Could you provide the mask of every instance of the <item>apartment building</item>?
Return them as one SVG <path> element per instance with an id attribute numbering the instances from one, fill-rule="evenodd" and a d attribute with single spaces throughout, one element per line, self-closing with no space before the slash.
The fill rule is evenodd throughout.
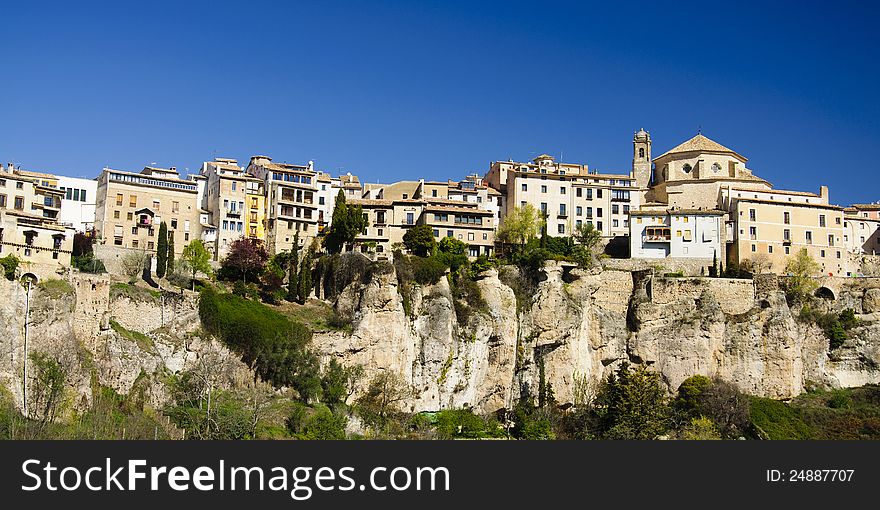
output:
<path id="1" fill-rule="evenodd" d="M 57 269 L 69 266 L 73 240 L 75 229 L 59 224 L 59 216 L 64 192 L 57 188 L 57 179 L 50 175 L 16 169 L 11 162 L 5 168 L 0 165 L 0 258 L 11 254 L 22 260 L 25 270 L 33 272 L 39 276 L 48 276 Z"/>
<path id="2" fill-rule="evenodd" d="M 629 212 L 639 207 L 641 194 L 634 174 L 602 174 L 590 171 L 587 165 L 556 162 L 553 156 L 542 154 L 529 163 L 506 161 L 493 161 L 483 181 L 498 192 L 504 198 L 499 202 L 496 198 L 502 222 L 507 210 L 530 203 L 546 215 L 548 234 L 552 236 L 568 236 L 580 224 L 592 224 L 607 239 L 629 235 Z"/>
<path id="3" fill-rule="evenodd" d="M 154 255 L 156 248 L 160 224 L 164 221 L 173 240 L 175 253 L 179 256 L 188 242 L 201 236 L 201 212 L 198 200 L 198 183 L 191 179 L 181 179 L 175 167 L 166 169 L 148 166 L 138 173 L 105 168 L 98 179 L 95 228 L 99 245 L 105 248 L 145 250 Z M 113 254 L 118 257 L 123 252 L 117 251 Z"/>
<path id="4" fill-rule="evenodd" d="M 311 161 L 307 166 L 273 162 L 268 156 L 253 156 L 246 170 L 248 174 L 262 181 L 265 188 L 265 236 L 266 246 L 270 253 L 277 253 L 291 250 L 297 235 L 301 246 L 307 246 L 318 233 L 319 208 L 317 202 L 318 180 Z"/>
<path id="5" fill-rule="evenodd" d="M 644 207 L 630 213 L 632 224 L 630 239 L 631 258 L 662 259 L 667 257 L 701 259 L 709 268 L 713 262 L 723 262 L 723 232 L 725 211 L 715 210 L 666 209 Z"/>
<path id="6" fill-rule="evenodd" d="M 57 176 L 57 186 L 64 194 L 62 198 L 59 219 L 60 224 L 71 227 L 80 232 L 90 232 L 94 227 L 96 211 L 97 187 L 97 180 L 61 176 Z"/>
<path id="7" fill-rule="evenodd" d="M 265 240 L 265 219 L 266 209 L 265 202 L 264 181 L 248 174 L 238 165 L 236 160 L 227 158 L 215 158 L 214 161 L 204 162 L 201 171 L 206 180 L 202 208 L 209 213 L 209 224 L 216 227 L 216 249 L 214 253 L 214 260 L 222 259 L 228 252 L 230 246 L 236 239 L 247 238 Z"/>
<path id="8" fill-rule="evenodd" d="M 844 243 L 849 253 L 853 255 L 880 255 L 880 204 L 854 204 L 844 210 Z"/>

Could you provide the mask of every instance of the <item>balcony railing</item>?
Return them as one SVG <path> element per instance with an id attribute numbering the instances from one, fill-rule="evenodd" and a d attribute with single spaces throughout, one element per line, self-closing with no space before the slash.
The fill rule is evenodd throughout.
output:
<path id="1" fill-rule="evenodd" d="M 669 242 L 671 239 L 671 235 L 646 235 L 641 238 L 645 242 Z"/>

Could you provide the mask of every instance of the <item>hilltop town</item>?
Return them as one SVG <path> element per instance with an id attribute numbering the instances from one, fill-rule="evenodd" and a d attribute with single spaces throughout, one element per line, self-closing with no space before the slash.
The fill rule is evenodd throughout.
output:
<path id="1" fill-rule="evenodd" d="M 182 176 L 177 169 L 146 166 L 139 172 L 104 168 L 94 180 L 24 170 L 9 162 L 0 173 L 0 256 L 15 255 L 33 275 L 46 276 L 69 268 L 75 232 L 85 233 L 94 241 L 96 255 L 112 273 L 126 252 L 139 251 L 150 255 L 155 269 L 159 225 L 163 222 L 178 257 L 191 240 L 201 239 L 216 264 L 223 260 L 236 238 L 259 240 L 271 254 L 307 246 L 329 228 L 339 192 L 349 204 L 361 206 L 368 225 L 347 248 L 359 250 L 374 260 L 390 258 L 401 247 L 404 234 L 415 225 L 429 225 L 437 241 L 448 236 L 466 243 L 468 257 L 491 256 L 499 247 L 496 231 L 510 213 L 529 204 L 540 211 L 548 237 L 565 237 L 587 224 L 600 233 L 605 253 L 614 258 L 626 258 L 693 275 L 711 275 L 733 265 L 759 272 L 784 273 L 787 258 L 804 248 L 820 266 L 823 275 L 852 276 L 864 274 L 864 258 L 880 249 L 880 204 L 855 204 L 845 207 L 831 203 L 827 185 L 816 192 L 778 189 L 747 167 L 746 157 L 700 134 L 653 158 L 651 136 L 643 128 L 634 134 L 631 171 L 617 174 L 597 173 L 584 164 L 563 163 L 544 153 L 529 162 L 493 161 L 483 177 L 473 173 L 458 181 L 405 180 L 386 184 L 362 183 L 356 174 L 333 175 L 317 169 L 312 161 L 302 165 L 275 162 L 269 156 L 252 156 L 245 167 L 226 157 L 204 162 L 198 173 Z"/>

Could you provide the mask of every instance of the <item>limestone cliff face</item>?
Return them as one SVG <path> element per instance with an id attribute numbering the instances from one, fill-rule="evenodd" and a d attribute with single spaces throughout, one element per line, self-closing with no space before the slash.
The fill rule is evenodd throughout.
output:
<path id="1" fill-rule="evenodd" d="M 753 394 L 787 399 L 803 392 L 808 383 L 837 387 L 880 382 L 880 293 L 880 289 L 844 289 L 832 300 L 819 300 L 813 305 L 831 312 L 853 307 L 863 321 L 843 346 L 829 354 L 827 338 L 819 328 L 796 320 L 779 288 L 759 288 L 750 280 L 696 279 L 661 279 L 627 271 L 603 270 L 584 271 L 549 262 L 530 302 L 519 313 L 513 291 L 499 280 L 495 270 L 488 271 L 478 283 L 489 312 L 472 315 L 466 325 L 459 325 L 447 280 L 414 291 L 411 316 L 406 315 L 394 274 L 375 275 L 368 283 L 353 283 L 338 296 L 335 305 L 354 316 L 353 334 L 329 333 L 315 335 L 315 345 L 326 356 L 366 367 L 368 380 L 380 370 L 392 370 L 411 383 L 417 396 L 409 403 L 415 411 L 468 406 L 487 413 L 509 405 L 522 395 L 537 395 L 542 369 L 544 381 L 551 384 L 558 402 L 572 402 L 576 379 L 595 383 L 624 361 L 649 364 L 672 390 L 690 375 L 721 376 Z"/>
<path id="2" fill-rule="evenodd" d="M 70 292 L 50 296 L 38 286 L 31 289 L 27 353 L 43 352 L 60 361 L 67 374 L 69 411 L 85 408 L 91 401 L 94 382 L 109 387 L 125 395 L 137 385 L 143 392 L 148 403 L 159 408 L 167 399 L 167 390 L 161 380 L 167 375 L 194 366 L 202 355 L 213 352 L 234 361 L 231 377 L 246 380 L 252 376 L 236 357 L 211 337 L 201 333 L 197 310 L 197 295 L 191 294 L 186 297 L 150 300 L 136 299 L 120 295 L 111 298 L 110 283 L 106 278 L 79 276 L 70 278 Z M 0 353 L 0 384 L 10 392 L 16 404 L 22 407 L 25 311 L 27 306 L 26 291 L 19 283 L 0 279 Z"/>
<path id="3" fill-rule="evenodd" d="M 508 406 L 524 395 L 536 396 L 542 380 L 551 385 L 559 403 L 572 402 L 577 384 L 598 382 L 624 362 L 647 364 L 659 373 L 671 391 L 690 375 L 720 376 L 752 394 L 783 398 L 793 397 L 812 384 L 842 388 L 880 381 L 880 280 L 852 279 L 825 283 L 830 289 L 810 305 L 823 313 L 852 307 L 862 320 L 843 346 L 829 353 L 827 338 L 818 327 L 796 320 L 777 284 L 762 281 L 688 278 L 654 278 L 642 272 L 596 269 L 588 271 L 548 262 L 535 288 L 520 302 L 494 269 L 485 272 L 477 282 L 486 309 L 459 318 L 452 291 L 445 277 L 433 285 L 399 289 L 397 276 L 390 265 L 354 279 L 334 296 L 333 304 L 340 314 L 353 319 L 351 332 L 318 332 L 312 343 L 323 358 L 365 367 L 362 388 L 380 371 L 393 371 L 411 385 L 414 395 L 405 404 L 412 411 L 468 407 L 485 414 Z M 67 369 L 74 409 L 90 402 L 94 381 L 124 394 L 136 387 L 158 408 L 167 400 L 166 375 L 196 366 L 208 354 L 232 361 L 226 385 L 242 384 L 254 377 L 247 367 L 200 328 L 196 294 L 158 296 L 112 292 L 108 279 L 73 275 L 71 291 L 54 296 L 39 288 L 30 291 L 29 352 L 42 351 L 60 360 Z M 0 279 L 0 381 L 20 406 L 26 293 L 19 283 Z"/>

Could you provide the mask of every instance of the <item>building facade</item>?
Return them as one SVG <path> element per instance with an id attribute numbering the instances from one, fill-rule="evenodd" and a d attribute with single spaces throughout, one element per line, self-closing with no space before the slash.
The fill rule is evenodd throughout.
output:
<path id="1" fill-rule="evenodd" d="M 521 207 L 529 203 L 546 215 L 548 234 L 552 236 L 568 236 L 579 224 L 592 224 L 606 240 L 629 235 L 629 213 L 640 206 L 640 190 L 634 174 L 601 174 L 590 171 L 586 165 L 559 163 L 551 156 L 543 154 L 528 163 L 497 161 L 492 163 L 484 179 L 487 184 L 499 192 L 503 199 L 496 201 L 502 221 L 507 211 L 514 207 Z"/>
<path id="2" fill-rule="evenodd" d="M 58 223 L 64 194 L 57 186 L 57 180 L 53 176 L 20 170 L 9 163 L 5 168 L 0 165 L 0 257 L 12 255 L 21 260 L 23 265 L 22 270 L 34 273 L 41 277 L 49 276 L 54 272 L 69 267 L 75 230 Z"/>
<path id="3" fill-rule="evenodd" d="M 268 156 L 253 156 L 247 168 L 247 173 L 263 182 L 265 201 L 265 236 L 266 246 L 270 253 L 277 253 L 291 250 L 295 239 L 299 238 L 300 248 L 307 246 L 318 233 L 318 225 L 319 211 L 317 203 L 317 175 L 310 161 L 307 166 L 273 162 Z"/>
<path id="4" fill-rule="evenodd" d="M 135 173 L 105 168 L 98 179 L 95 228 L 98 243 L 103 246 L 120 249 L 144 250 L 151 255 L 155 254 L 161 222 L 165 221 L 169 235 L 173 239 L 175 255 L 179 256 L 188 242 L 201 237 L 201 220 L 198 199 L 198 185 L 196 181 L 181 179 L 175 168 L 165 169 L 147 166 L 139 173 Z"/>
<path id="5" fill-rule="evenodd" d="M 219 260 L 226 256 L 232 243 L 237 239 L 246 238 L 265 240 L 266 207 L 264 181 L 246 173 L 244 169 L 238 165 L 236 160 L 225 158 L 215 158 L 215 160 L 203 163 L 201 173 L 205 178 L 205 191 L 201 207 L 210 214 L 208 224 L 216 228 L 214 259 Z"/>
<path id="6" fill-rule="evenodd" d="M 88 179 L 58 176 L 57 180 L 59 189 L 64 193 L 61 204 L 59 223 L 71 227 L 80 232 L 90 232 L 94 227 L 96 213 L 97 183 L 96 179 Z"/>

